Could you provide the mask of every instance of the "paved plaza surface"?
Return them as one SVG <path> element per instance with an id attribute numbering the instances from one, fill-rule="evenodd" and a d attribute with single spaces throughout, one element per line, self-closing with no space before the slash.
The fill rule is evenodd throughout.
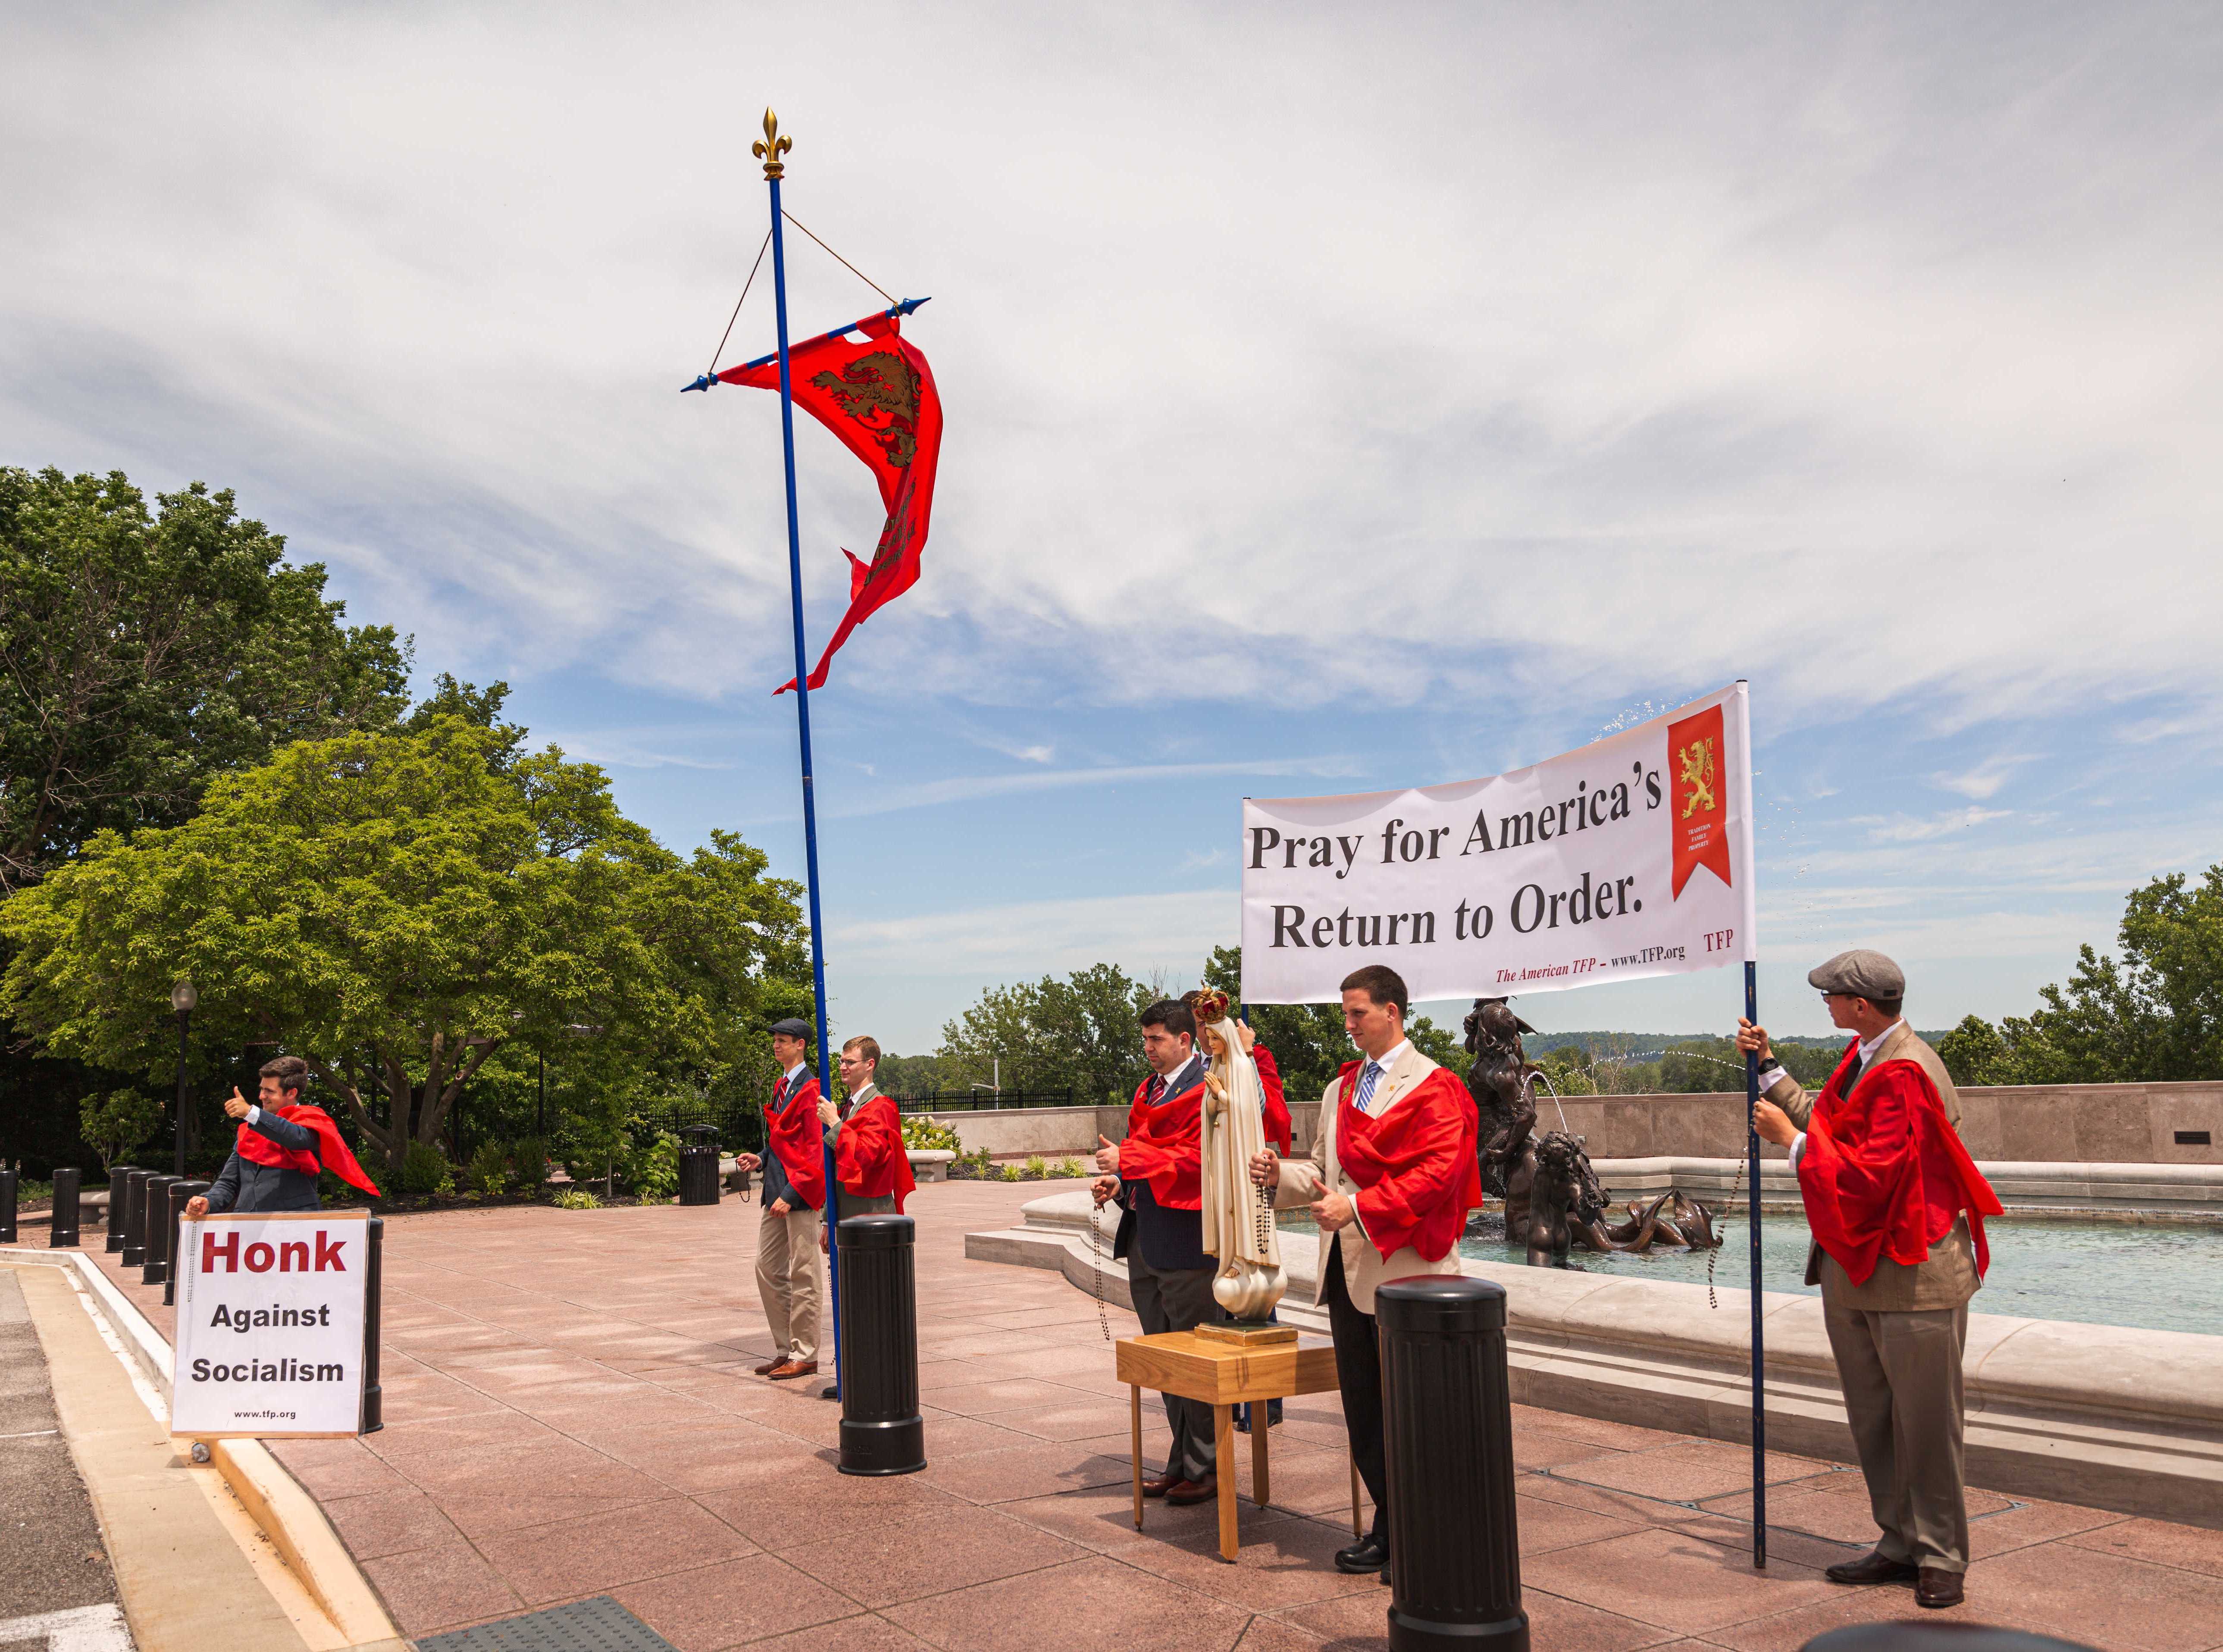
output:
<path id="1" fill-rule="evenodd" d="M 1273 1506 L 1243 1505 L 1239 1564 L 1218 1559 L 1214 1508 L 1150 1506 L 1143 1533 L 1131 1525 L 1127 1401 L 1091 1297 L 1054 1273 L 964 1259 L 965 1233 L 1012 1225 L 1024 1201 L 1077 1185 L 948 1184 L 918 1190 L 918 1310 L 929 1468 L 915 1476 L 863 1480 L 834 1472 L 838 1405 L 817 1398 L 821 1381 L 771 1385 L 748 1373 L 770 1354 L 753 1278 L 756 1203 L 573 1212 L 522 1208 L 400 1217 L 385 1228 L 384 1431 L 364 1440 L 274 1442 L 274 1449 L 323 1505 L 406 1634 L 420 1636 L 608 1592 L 685 1652 L 740 1646 L 860 1652 L 1181 1648 L 1183 1652 L 1286 1652 L 1383 1645 L 1387 1588 L 1333 1571 L 1331 1554 L 1350 1540 L 1347 1460 L 1334 1396 L 1294 1400 L 1273 1438 Z M 2119 1651 L 2200 1652 L 2223 1646 L 2223 1532 L 1975 1492 L 1968 1605 L 1920 1614 L 1908 1589 L 1832 1586 L 1820 1568 L 1863 1552 L 1874 1535 L 1855 1468 L 1792 1455 L 1771 1460 L 1769 1570 L 1752 1572 L 1747 1448 L 1523 1407 L 1514 1416 L 1523 1578 L 1538 1652 L 1707 1646 L 1775 1652 L 1844 1623 L 1895 1617 L 1995 1621 Z M 129 1294 L 167 1334 L 160 1292 L 125 1281 Z M 1153 1399 L 1144 1448 L 1162 1459 L 1167 1430 Z M 1132 1315 L 1111 1310 L 1112 1336 L 1136 1334 Z"/>

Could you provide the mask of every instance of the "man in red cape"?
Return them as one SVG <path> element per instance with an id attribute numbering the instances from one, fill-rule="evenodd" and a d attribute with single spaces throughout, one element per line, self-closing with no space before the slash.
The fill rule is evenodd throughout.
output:
<path id="1" fill-rule="evenodd" d="M 239 1121 L 234 1150 L 208 1193 L 187 1201 L 183 1215 L 195 1221 L 210 1212 L 313 1211 L 321 1208 L 318 1178 L 324 1169 L 374 1197 L 380 1195 L 324 1109 L 299 1102 L 309 1076 L 306 1062 L 296 1056 L 273 1058 L 261 1069 L 258 1102 L 249 1103 L 236 1089 L 224 1108 L 228 1116 Z"/>
<path id="2" fill-rule="evenodd" d="M 1145 1335 L 1193 1329 L 1198 1323 L 1225 1318 L 1211 1291 L 1218 1263 L 1202 1247 L 1201 1112 L 1206 1063 L 1194 1050 L 1195 1021 L 1187 1003 L 1162 1000 L 1140 1014 L 1144 1057 L 1153 1071 L 1133 1095 L 1126 1137 L 1116 1146 L 1101 1135 L 1093 1191 L 1098 1208 L 1117 1195 L 1122 1209 L 1113 1253 L 1127 1263 L 1130 1301 Z M 1143 1494 L 1184 1505 L 1216 1498 L 1216 1435 L 1212 1406 L 1169 1393 L 1162 1396 L 1173 1437 L 1165 1471 L 1143 1480 Z"/>
<path id="3" fill-rule="evenodd" d="M 1826 1568 L 1830 1580 L 1848 1584 L 1913 1583 L 1921 1606 L 1949 1607 L 1963 1600 L 1968 1545 L 1963 1473 L 1962 1360 L 1968 1307 L 1989 1260 L 1982 1220 L 2002 1208 L 1960 1140 L 1958 1094 L 1940 1058 L 1900 1017 L 1905 978 L 1897 964 L 1877 952 L 1843 952 L 1809 973 L 1836 1026 L 1855 1035 L 1830 1079 L 1814 1098 L 1774 1062 L 1765 1029 L 1741 1021 L 1738 1048 L 1760 1057 L 1765 1097 L 1754 1108 L 1753 1124 L 1763 1139 L 1788 1148 L 1813 1236 L 1805 1278 L 1821 1289 L 1825 1323 L 1880 1540 L 1869 1555 Z"/>
<path id="4" fill-rule="evenodd" d="M 819 1101 L 816 1113 L 824 1129 L 824 1145 L 834 1153 L 841 1216 L 903 1212 L 904 1200 L 916 1187 L 896 1103 L 876 1089 L 875 1074 L 881 1051 L 875 1040 L 862 1035 L 849 1039 L 842 1046 L 839 1065 L 849 1102 L 840 1109 L 828 1098 Z"/>
<path id="5" fill-rule="evenodd" d="M 1461 1272 L 1456 1247 L 1469 1212 L 1482 1203 L 1477 1156 L 1475 1108 L 1463 1082 L 1414 1048 L 1404 1032 L 1410 1002 L 1403 979 L 1387 967 L 1369 965 L 1341 983 L 1345 1027 L 1364 1059 L 1345 1064 L 1323 1095 L 1316 1147 L 1310 1160 L 1284 1159 L 1269 1149 L 1253 1159 L 1250 1173 L 1279 1209 L 1309 1208 L 1320 1231 L 1318 1301 L 1328 1309 L 1351 1454 L 1376 1507 L 1370 1532 L 1335 1555 L 1338 1568 L 1348 1573 L 1382 1572 L 1388 1565 L 1385 1450 L 1379 1357 L 1373 1308 L 1376 1285 L 1405 1277 Z"/>
<path id="6" fill-rule="evenodd" d="M 823 1153 L 818 1113 L 820 1089 L 809 1065 L 810 1027 L 800 1019 L 788 1017 L 771 1027 L 772 1052 L 783 1072 L 765 1105 L 767 1153 L 737 1154 L 740 1167 L 764 1173 L 755 1273 L 773 1351 L 773 1358 L 754 1368 L 756 1374 L 784 1382 L 816 1373 L 822 1274 L 820 1238 L 825 1192 Z"/>

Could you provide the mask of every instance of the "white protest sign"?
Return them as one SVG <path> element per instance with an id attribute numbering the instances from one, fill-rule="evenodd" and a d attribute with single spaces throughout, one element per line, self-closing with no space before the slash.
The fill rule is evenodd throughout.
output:
<path id="1" fill-rule="evenodd" d="M 1415 1000 L 1508 996 L 1713 968 L 1756 958 L 1747 685 L 1741 682 L 1645 724 L 1533 767 L 1489 778 L 1420 788 L 1311 799 L 1246 800 L 1243 809 L 1243 996 L 1262 1003 L 1338 1002 L 1344 977 L 1368 964 L 1395 969 Z"/>
<path id="2" fill-rule="evenodd" d="M 355 1435 L 360 1425 L 368 1237 L 367 1211 L 216 1214 L 179 1226 L 171 1432 L 197 1437 Z"/>

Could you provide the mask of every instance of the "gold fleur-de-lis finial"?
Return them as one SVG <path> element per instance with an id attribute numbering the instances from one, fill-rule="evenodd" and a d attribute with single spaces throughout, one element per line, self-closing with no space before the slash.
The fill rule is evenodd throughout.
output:
<path id="1" fill-rule="evenodd" d="M 765 112 L 763 124 L 765 138 L 752 144 L 752 154 L 764 162 L 765 175 L 769 179 L 780 179 L 784 175 L 784 165 L 781 157 L 792 149 L 791 138 L 779 135 L 776 113 L 768 107 Z"/>

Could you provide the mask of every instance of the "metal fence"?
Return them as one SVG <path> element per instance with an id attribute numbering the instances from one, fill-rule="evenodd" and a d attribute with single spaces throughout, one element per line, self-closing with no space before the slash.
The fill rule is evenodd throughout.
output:
<path id="1" fill-rule="evenodd" d="M 1072 1107 L 1084 1104 L 1073 1087 L 1056 1090 L 973 1090 L 927 1092 L 920 1095 L 891 1096 L 901 1114 L 1007 1110 L 1030 1108 Z"/>

